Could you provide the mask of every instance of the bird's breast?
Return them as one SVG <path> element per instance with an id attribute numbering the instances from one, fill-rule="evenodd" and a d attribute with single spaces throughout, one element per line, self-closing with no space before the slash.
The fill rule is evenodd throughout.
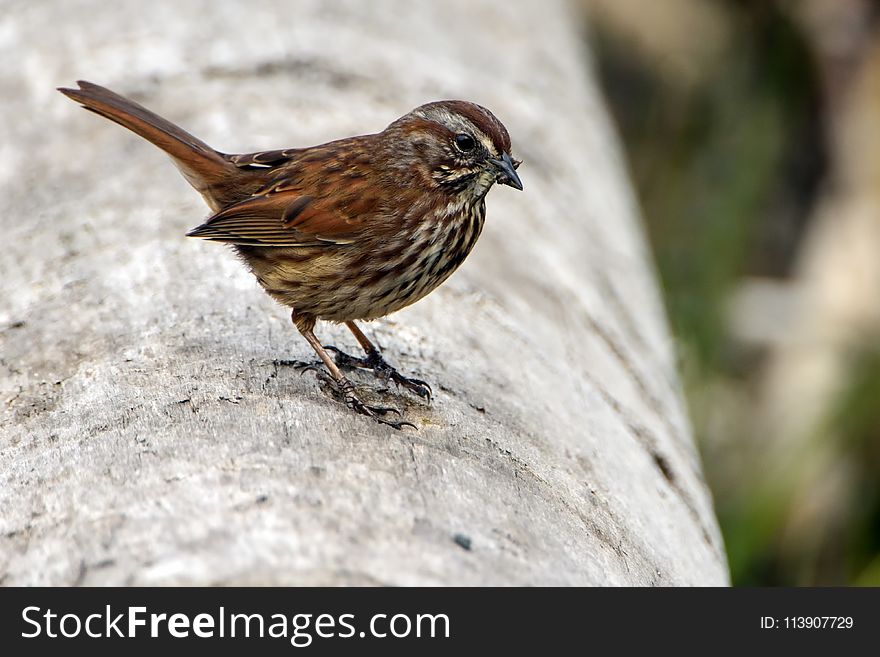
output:
<path id="1" fill-rule="evenodd" d="M 371 307 L 370 316 L 363 319 L 380 317 L 400 309 L 422 298 L 441 284 L 462 264 L 473 248 L 482 230 L 485 216 L 485 204 L 481 201 L 471 204 L 453 200 L 433 213 L 407 225 L 398 237 L 377 247 L 376 257 L 371 261 L 376 265 L 364 273 L 364 290 L 369 291 L 366 305 Z"/>
<path id="2" fill-rule="evenodd" d="M 401 309 L 424 297 L 442 283 L 462 264 L 473 248 L 482 230 L 486 207 L 481 200 L 472 204 L 453 202 L 437 207 L 432 213 L 414 213 L 399 224 L 394 232 L 338 247 L 296 247 L 290 249 L 238 247 L 239 252 L 266 291 L 277 300 L 305 315 L 336 322 L 376 319 Z"/>

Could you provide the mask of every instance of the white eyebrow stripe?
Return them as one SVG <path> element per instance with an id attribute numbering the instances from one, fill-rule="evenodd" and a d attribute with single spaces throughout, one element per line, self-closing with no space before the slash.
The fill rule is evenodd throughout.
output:
<path id="1" fill-rule="evenodd" d="M 432 107 L 427 111 L 420 109 L 415 114 L 426 119 L 440 124 L 454 132 L 465 132 L 469 134 L 479 141 L 491 155 L 496 156 L 501 155 L 497 151 L 491 138 L 478 128 L 470 119 L 455 113 L 450 112 L 446 107 Z"/>

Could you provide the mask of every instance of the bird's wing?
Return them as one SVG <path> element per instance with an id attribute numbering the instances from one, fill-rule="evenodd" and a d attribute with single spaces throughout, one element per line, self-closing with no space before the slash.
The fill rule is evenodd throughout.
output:
<path id="1" fill-rule="evenodd" d="M 344 245 L 356 242 L 381 204 L 375 193 L 371 194 L 366 185 L 353 182 L 346 187 L 343 193 L 333 198 L 307 194 L 293 182 L 282 179 L 274 182 L 253 196 L 222 210 L 189 232 L 188 236 L 242 245 L 279 247 Z"/>
<path id="2" fill-rule="evenodd" d="M 225 158 L 236 166 L 242 169 L 268 168 L 277 167 L 290 161 L 303 151 L 300 149 L 290 148 L 286 149 L 273 150 L 250 153 L 229 155 L 225 155 Z"/>

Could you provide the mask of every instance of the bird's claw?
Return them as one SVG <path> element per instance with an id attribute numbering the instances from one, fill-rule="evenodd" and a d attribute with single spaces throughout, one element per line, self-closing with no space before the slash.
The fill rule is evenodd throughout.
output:
<path id="1" fill-rule="evenodd" d="M 311 371 L 317 373 L 322 373 L 322 365 L 319 361 L 311 362 L 296 360 L 274 360 L 273 363 L 276 366 L 288 366 L 300 371 L 301 375 Z"/>
<path id="2" fill-rule="evenodd" d="M 351 369 L 359 368 L 368 369 L 370 368 L 366 358 L 361 358 L 353 356 L 332 345 L 324 345 L 324 349 L 334 353 L 334 359 L 336 363 L 340 368 Z"/>
<path id="3" fill-rule="evenodd" d="M 425 381 L 413 378 L 404 377 L 395 370 L 392 369 L 389 378 L 392 381 L 398 386 L 402 386 L 429 402 L 431 401 L 433 393 L 431 386 Z"/>
<path id="4" fill-rule="evenodd" d="M 431 386 L 423 380 L 404 377 L 394 367 L 387 363 L 378 351 L 371 351 L 367 356 L 362 358 L 350 355 L 331 345 L 323 348 L 334 352 L 334 358 L 337 365 L 341 368 L 352 369 L 356 368 L 372 370 L 375 376 L 385 382 L 392 381 L 398 388 L 403 387 L 430 403 L 433 393 Z"/>
<path id="5" fill-rule="evenodd" d="M 396 421 L 388 420 L 384 416 L 392 413 L 402 418 L 401 410 L 393 407 L 368 405 L 358 397 L 354 384 L 344 377 L 340 382 L 335 380 L 323 371 L 319 371 L 317 376 L 321 381 L 329 385 L 335 394 L 351 409 L 358 413 L 372 418 L 379 423 L 400 430 L 406 425 L 418 429 L 413 423 L 405 421 Z"/>

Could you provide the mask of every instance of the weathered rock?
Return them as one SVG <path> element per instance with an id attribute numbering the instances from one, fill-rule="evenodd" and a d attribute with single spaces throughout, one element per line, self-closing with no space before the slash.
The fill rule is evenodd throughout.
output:
<path id="1" fill-rule="evenodd" d="M 5 244 L 0 254 L 0 581 L 6 584 L 725 584 L 725 556 L 684 409 L 661 303 L 618 148 L 565 4 L 459 0 L 441 3 L 298 2 L 293 16 L 288 2 L 127 2 L 21 2 L 0 23 L 3 139 L 0 143 L 0 224 Z M 402 369 L 431 382 L 437 394 L 432 406 L 390 394 L 420 430 L 394 431 L 349 412 L 324 394 L 312 376 L 272 364 L 276 358 L 313 358 L 283 309 L 269 300 L 226 248 L 182 237 L 207 214 L 199 198 L 155 148 L 113 124 L 85 113 L 53 89 L 87 78 L 132 96 L 226 152 L 308 144 L 377 129 L 423 101 L 460 96 L 491 107 L 512 132 L 526 192 L 500 187 L 489 194 L 487 227 L 474 253 L 450 282 L 411 309 L 365 327 Z M 318 326 L 322 340 L 355 349 L 340 327 Z"/>

